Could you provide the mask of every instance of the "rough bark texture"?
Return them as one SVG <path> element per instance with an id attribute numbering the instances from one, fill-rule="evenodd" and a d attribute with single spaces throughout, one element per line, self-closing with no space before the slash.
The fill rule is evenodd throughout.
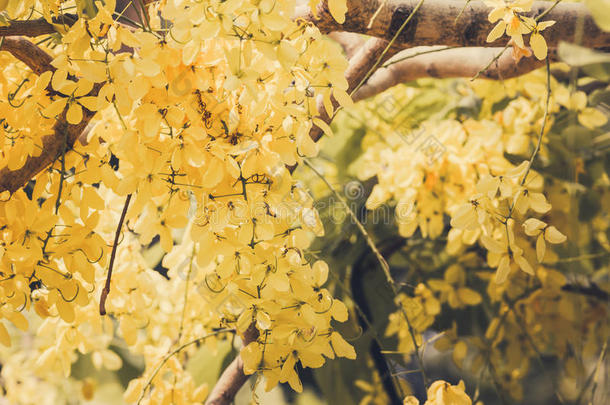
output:
<path id="1" fill-rule="evenodd" d="M 9 26 L 0 27 L 0 36 L 21 36 L 36 37 L 36 36 L 52 34 L 56 32 L 55 27 L 44 19 L 42 18 L 23 21 L 12 21 Z M 66 14 L 59 18 L 54 18 L 52 23 L 68 26 L 72 26 L 76 21 L 78 17 L 73 14 Z"/>
<path id="2" fill-rule="evenodd" d="M 480 73 L 479 78 L 497 80 L 513 78 L 527 73 L 540 67 L 544 66 L 545 62 L 532 57 L 521 59 L 518 63 L 514 60 L 510 48 L 503 53 L 503 48 L 454 48 L 431 53 L 416 55 L 419 53 L 433 50 L 438 47 L 418 47 L 401 52 L 387 62 L 391 65 L 386 68 L 381 68 L 354 94 L 353 99 L 357 101 L 371 97 L 399 84 L 426 77 L 442 78 L 473 77 L 488 65 L 498 54 L 503 54 L 485 70 Z M 406 57 L 409 59 L 392 63 Z"/>
<path id="3" fill-rule="evenodd" d="M 431 45 L 462 46 L 504 46 L 509 38 L 504 36 L 492 43 L 487 43 L 486 39 L 495 24 L 490 23 L 487 17 L 491 9 L 479 0 L 467 2 L 462 0 L 426 0 L 412 19 L 407 28 L 398 37 L 396 43 L 404 47 Z M 384 7 L 382 0 L 348 0 L 348 11 L 345 24 L 338 24 L 330 15 L 325 1 L 320 4 L 317 10 L 318 18 L 306 7 L 299 8 L 298 17 L 314 23 L 324 32 L 343 31 L 365 34 L 389 40 L 394 36 L 402 24 L 419 2 L 419 0 L 388 0 Z M 583 34 L 581 44 L 588 47 L 606 47 L 610 45 L 610 32 L 604 32 L 598 28 L 584 3 L 559 3 L 543 20 L 554 20 L 558 22 L 544 31 L 544 36 L 550 47 L 556 47 L 560 41 L 577 42 L 577 25 L 583 23 Z M 528 15 L 532 17 L 536 17 L 552 6 L 554 2 L 536 1 Z M 370 28 L 369 24 L 374 14 L 381 7 Z"/>

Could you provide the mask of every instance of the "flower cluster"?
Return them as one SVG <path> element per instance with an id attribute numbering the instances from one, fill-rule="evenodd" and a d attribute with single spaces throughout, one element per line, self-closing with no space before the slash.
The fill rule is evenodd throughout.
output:
<path id="1" fill-rule="evenodd" d="M 63 148 L 50 167 L 14 193 L 5 192 L 0 207 L 0 316 L 23 330 L 28 328 L 28 320 L 20 311 L 32 309 L 47 322 L 41 330 L 72 330 L 53 344 L 42 344 L 40 361 L 48 371 L 59 365 L 67 376 L 77 349 L 116 369 L 117 364 L 103 344 L 99 350 L 79 331 L 85 324 L 98 325 L 102 322 L 93 304 L 103 284 L 112 242 L 126 196 L 133 196 L 122 231 L 107 310 L 118 322 L 118 333 L 131 348 L 145 357 L 145 373 L 131 384 L 126 399 L 154 402 L 180 394 L 184 402 L 201 402 L 206 392 L 184 376 L 180 353 L 161 365 L 182 376 L 172 379 L 154 370 L 173 347 L 221 329 L 241 334 L 253 326 L 259 337 L 242 350 L 246 373 L 262 372 L 270 389 L 280 381 L 302 390 L 295 366 L 320 367 L 328 357 L 356 357 L 353 348 L 334 330 L 331 320 L 346 321 L 347 308 L 324 288 L 329 268 L 323 261 L 311 262 L 306 254 L 312 239 L 324 233 L 308 191 L 295 183 L 286 167 L 318 152 L 309 134 L 313 125 L 328 127 L 317 117 L 317 96 L 350 102 L 343 73 L 348 65 L 337 45 L 324 40 L 315 26 L 292 20 L 297 2 L 256 0 L 208 1 L 173 0 L 148 4 L 139 24 L 122 24 L 114 1 L 77 3 L 80 18 L 70 24 L 57 24 L 69 9 L 63 1 L 10 1 L 2 6 L 9 19 L 26 19 L 32 9 L 57 26 L 58 34 L 43 39 L 46 51 L 53 55 L 52 68 L 38 77 L 5 54 L 0 55 L 6 68 L 0 87 L 2 120 L 5 135 L 0 164 L 12 171 L 22 169 L 29 158 L 37 157 L 46 136 L 65 136 Z M 160 277 L 137 253 L 140 247 L 159 243 L 163 266 L 169 268 L 169 281 Z M 79 140 L 69 139 L 64 128 L 90 124 Z M 331 12 L 338 19 L 345 17 L 345 1 L 332 1 Z M 11 340 L 4 323 L 0 323 L 0 340 L 8 346 Z"/>

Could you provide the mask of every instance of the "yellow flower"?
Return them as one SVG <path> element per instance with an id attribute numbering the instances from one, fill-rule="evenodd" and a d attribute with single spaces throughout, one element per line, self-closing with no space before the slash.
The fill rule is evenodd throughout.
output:
<path id="1" fill-rule="evenodd" d="M 493 8 L 488 17 L 489 21 L 493 23 L 500 20 L 488 35 L 487 42 L 492 42 L 496 40 L 505 33 L 510 36 L 516 45 L 521 48 L 524 48 L 522 35 L 531 32 L 516 13 L 529 11 L 532 6 L 533 0 L 523 0 L 512 2 L 507 2 L 503 0 L 486 0 L 485 3 Z"/>

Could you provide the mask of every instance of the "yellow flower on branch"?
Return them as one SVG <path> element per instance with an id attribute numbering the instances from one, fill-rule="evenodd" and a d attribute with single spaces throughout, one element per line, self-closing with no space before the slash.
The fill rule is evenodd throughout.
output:
<path id="1" fill-rule="evenodd" d="M 521 48 L 524 48 L 522 35 L 531 31 L 523 22 L 522 18 L 516 13 L 530 11 L 534 0 L 520 0 L 513 2 L 507 2 L 504 0 L 486 0 L 485 3 L 493 8 L 488 17 L 489 21 L 493 23 L 500 20 L 488 35 L 487 42 L 493 42 L 499 38 L 505 33 L 510 36 L 516 45 Z"/>

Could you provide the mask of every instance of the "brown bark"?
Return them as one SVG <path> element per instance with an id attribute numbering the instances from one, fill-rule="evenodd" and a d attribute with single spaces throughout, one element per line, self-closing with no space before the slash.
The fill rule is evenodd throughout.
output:
<path id="1" fill-rule="evenodd" d="M 39 19 L 21 21 L 12 21 L 9 26 L 0 27 L 0 36 L 19 36 L 36 37 L 42 35 L 54 34 L 56 31 L 55 27 L 43 18 Z M 72 26 L 76 21 L 78 17 L 73 14 L 65 14 L 58 18 L 54 18 L 52 23 L 68 26 Z"/>
<path id="2" fill-rule="evenodd" d="M 371 97 L 399 84 L 426 77 L 443 78 L 473 77 L 481 71 L 479 78 L 497 80 L 513 78 L 527 73 L 545 65 L 545 61 L 532 57 L 521 59 L 518 63 L 514 59 L 509 48 L 502 54 L 504 48 L 460 48 L 448 49 L 437 52 L 417 55 L 419 53 L 433 50 L 440 47 L 418 47 L 401 52 L 388 61 L 388 67 L 378 69 L 375 73 L 360 90 L 355 93 L 353 99 L 357 101 Z M 501 56 L 497 60 L 489 65 L 492 60 L 501 53 Z M 397 60 L 409 57 L 401 61 Z"/>
<path id="3" fill-rule="evenodd" d="M 204 405 L 228 405 L 232 403 L 237 393 L 250 377 L 243 372 L 243 360 L 239 354 L 223 372 L 207 399 Z M 258 338 L 259 333 L 255 325 L 251 324 L 244 334 L 243 339 L 244 347 Z"/>
<path id="4" fill-rule="evenodd" d="M 466 47 L 481 46 L 504 46 L 509 38 L 504 36 L 492 43 L 487 43 L 486 39 L 495 24 L 490 23 L 487 17 L 491 9 L 479 0 L 467 2 L 463 0 L 426 0 L 415 15 L 407 28 L 397 37 L 396 44 L 404 47 L 441 45 Z M 330 15 L 326 1 L 320 3 L 317 11 L 320 18 L 316 19 L 310 9 L 302 6 L 297 13 L 298 17 L 315 23 L 322 32 L 345 31 L 369 35 L 388 40 L 392 39 L 402 24 L 419 2 L 419 0 L 403 0 L 387 1 L 383 7 L 383 0 L 348 0 L 348 9 L 345 24 L 338 24 Z M 576 34 L 578 24 L 583 23 L 583 35 L 580 44 L 587 47 L 596 48 L 610 46 L 610 32 L 604 32 L 597 26 L 585 5 L 581 3 L 560 3 L 544 17 L 544 20 L 554 20 L 558 23 L 544 31 L 544 36 L 550 47 L 556 47 L 560 41 L 577 42 Z M 527 15 L 533 17 L 540 15 L 555 3 L 548 1 L 537 1 Z M 379 12 L 369 27 L 372 17 L 381 6 Z"/>
<path id="5" fill-rule="evenodd" d="M 35 74 L 39 75 L 47 71 L 53 71 L 56 69 L 51 65 L 52 57 L 42 49 L 26 39 L 22 38 L 4 38 L 0 43 L 0 51 L 6 51 L 12 54 L 17 59 L 21 61 L 29 67 Z"/>

